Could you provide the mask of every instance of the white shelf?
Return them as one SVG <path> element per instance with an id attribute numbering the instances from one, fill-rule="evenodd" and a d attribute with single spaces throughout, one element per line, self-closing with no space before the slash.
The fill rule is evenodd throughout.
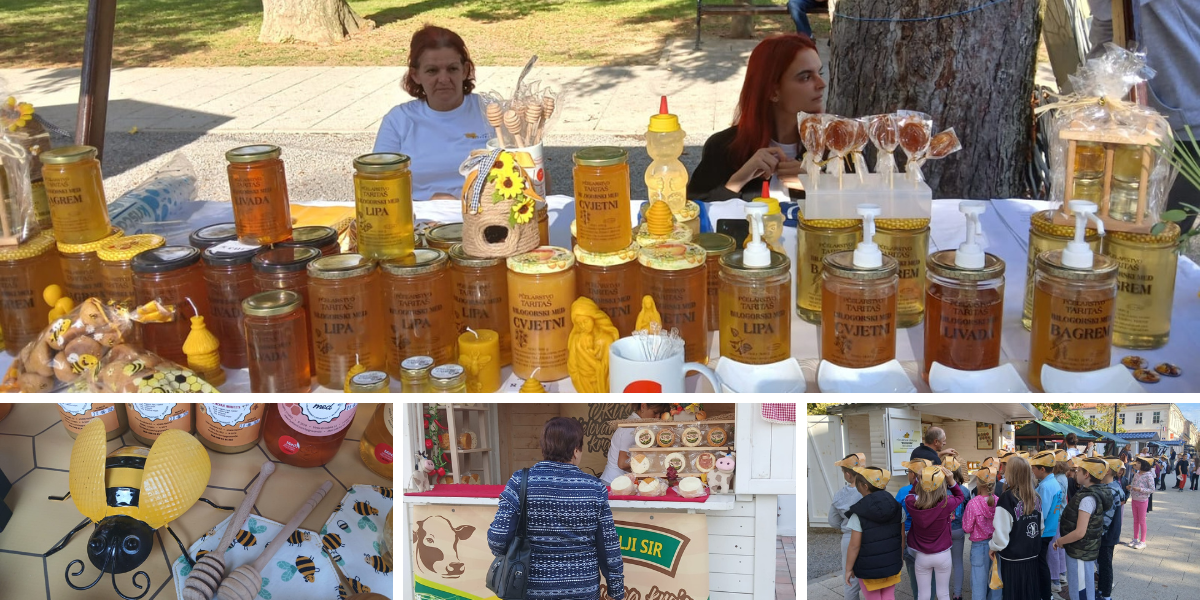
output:
<path id="1" fill-rule="evenodd" d="M 648 421 L 640 423 L 619 423 L 616 427 L 634 427 L 657 426 L 692 426 L 710 424 L 735 424 L 735 420 L 717 420 L 710 419 L 699 421 Z"/>
<path id="2" fill-rule="evenodd" d="M 477 449 L 461 450 L 462 449 L 455 450 L 460 454 L 477 453 L 488 452 L 492 450 L 489 448 L 475 448 Z"/>
<path id="3" fill-rule="evenodd" d="M 694 447 L 680 446 L 643 448 L 636 446 L 630 448 L 629 452 L 680 452 L 703 451 L 732 451 L 735 445 L 731 444 L 727 446 L 717 447 L 700 446 Z"/>

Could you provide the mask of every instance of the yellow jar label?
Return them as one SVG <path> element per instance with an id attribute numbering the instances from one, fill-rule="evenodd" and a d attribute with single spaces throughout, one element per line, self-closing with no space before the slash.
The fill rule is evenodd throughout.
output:
<path id="1" fill-rule="evenodd" d="M 413 213 L 411 195 L 411 180 L 407 177 L 394 177 L 383 179 L 373 179 L 359 176 L 354 178 L 356 198 L 357 229 L 359 254 L 381 260 L 401 257 L 412 253 L 414 244 L 413 225 Z"/>
<path id="2" fill-rule="evenodd" d="M 1117 291 L 1113 329 L 1115 337 L 1135 336 L 1163 338 L 1153 343 L 1149 340 L 1141 345 L 1159 345 L 1164 342 L 1170 330 L 1177 262 L 1177 257 L 1173 247 L 1157 248 L 1145 248 L 1134 245 L 1117 244 L 1110 241 L 1106 246 L 1105 253 L 1118 262 Z"/>
<path id="3" fill-rule="evenodd" d="M 797 304 L 800 308 L 820 313 L 822 305 L 822 282 L 823 260 L 826 255 L 853 249 L 861 238 L 861 231 L 832 234 L 825 234 L 799 229 L 798 234 L 798 254 L 802 262 L 797 269 Z"/>
<path id="4" fill-rule="evenodd" d="M 791 335 L 788 281 L 773 285 L 765 286 L 733 285 L 726 283 L 721 287 L 719 336 L 721 356 L 745 364 L 769 364 L 785 360 L 790 356 L 790 339 Z"/>
<path id="5" fill-rule="evenodd" d="M 926 257 L 928 253 L 928 232 L 913 234 L 905 232 L 878 231 L 874 239 L 882 253 L 895 259 L 898 264 L 899 290 L 897 298 L 897 310 L 900 315 L 922 314 L 924 310 L 925 290 Z"/>
<path id="6" fill-rule="evenodd" d="M 110 236 L 111 228 L 98 162 L 93 166 L 87 163 L 46 167 L 44 171 L 44 182 L 53 226 L 58 243 L 69 244 L 86 244 Z"/>

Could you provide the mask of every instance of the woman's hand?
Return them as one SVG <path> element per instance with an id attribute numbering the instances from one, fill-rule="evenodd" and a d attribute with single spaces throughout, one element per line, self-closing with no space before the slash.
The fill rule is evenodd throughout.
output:
<path id="1" fill-rule="evenodd" d="M 852 580 L 853 578 L 853 573 L 849 571 L 845 571 L 845 584 L 848 586 L 853 584 Z"/>
<path id="2" fill-rule="evenodd" d="M 786 157 L 777 164 L 774 174 L 779 177 L 780 181 L 786 186 L 793 189 L 804 189 L 798 177 L 799 174 L 804 172 L 803 162 Z"/>
<path id="3" fill-rule="evenodd" d="M 758 150 L 750 158 L 727 182 L 726 188 L 737 193 L 750 181 L 759 177 L 769 177 L 774 174 L 779 163 L 789 159 L 782 149 L 774 147 L 769 147 Z"/>

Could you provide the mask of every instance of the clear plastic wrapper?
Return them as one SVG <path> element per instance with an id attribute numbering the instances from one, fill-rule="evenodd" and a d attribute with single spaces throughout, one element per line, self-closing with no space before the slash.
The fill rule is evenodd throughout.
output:
<path id="1" fill-rule="evenodd" d="M 95 298 L 89 298 L 65 314 L 53 319 L 36 340 L 23 348 L 5 376 L 1 389 L 28 393 L 61 391 L 130 393 L 137 392 L 216 392 L 193 372 L 129 342 L 136 322 L 148 323 L 168 321 L 176 317 L 174 309 L 154 301 L 130 311 L 122 307 L 104 303 Z"/>
<path id="2" fill-rule="evenodd" d="M 178 219 L 184 205 L 195 199 L 197 192 L 197 178 L 193 165 L 182 153 L 177 153 L 166 165 L 145 181 L 122 195 L 108 207 L 112 225 L 123 230 L 128 235 L 147 233 L 160 233 L 164 227 Z"/>
<path id="3" fill-rule="evenodd" d="M 928 150 L 932 134 L 932 118 L 927 114 L 914 111 L 899 111 L 897 115 L 898 119 L 898 138 L 900 147 L 906 155 L 906 175 L 911 179 L 917 181 L 923 181 L 923 176 L 920 170 Z"/>
<path id="4" fill-rule="evenodd" d="M 1125 99 L 1131 88 L 1152 78 L 1155 72 L 1146 66 L 1144 54 L 1130 52 L 1110 43 L 1103 54 L 1086 62 L 1070 79 L 1075 92 L 1037 109 L 1038 113 L 1052 111 L 1050 122 L 1051 201 L 1060 206 L 1063 217 L 1069 216 L 1067 201 L 1076 199 L 1094 201 L 1099 207 L 1098 215 L 1111 230 L 1148 232 L 1165 209 L 1167 195 L 1178 172 L 1164 156 L 1170 156 L 1174 148 L 1173 136 L 1167 119 L 1155 111 Z"/>
<path id="5" fill-rule="evenodd" d="M 800 112 L 797 118 L 800 139 L 805 149 L 802 162 L 806 174 L 813 176 L 809 185 L 809 189 L 815 189 L 816 182 L 820 179 L 814 176 L 820 174 L 825 164 L 824 157 L 826 150 L 825 129 L 829 119 L 829 115 Z"/>
<path id="6" fill-rule="evenodd" d="M 896 114 L 881 114 L 868 117 L 868 136 L 871 142 L 877 148 L 877 153 L 874 172 L 890 174 L 896 172 L 895 152 L 899 144 L 899 134 Z"/>
<path id="7" fill-rule="evenodd" d="M 857 121 L 840 117 L 830 118 L 825 128 L 825 144 L 830 155 L 828 161 L 828 172 L 841 178 L 844 172 L 844 160 L 853 150 L 857 136 Z"/>
<path id="8" fill-rule="evenodd" d="M 855 132 L 855 137 L 853 146 L 850 152 L 852 158 L 855 171 L 860 181 L 864 181 L 864 176 L 869 172 L 864 154 L 869 141 L 869 137 L 866 119 L 860 118 L 853 120 Z"/>
<path id="9" fill-rule="evenodd" d="M 485 116 L 492 127 L 503 148 L 512 149 L 528 148 L 540 144 L 544 138 L 548 125 L 553 117 L 559 113 L 560 94 L 548 87 L 541 87 L 539 81 L 524 83 L 509 98 L 494 90 L 481 95 Z"/>
<path id="10" fill-rule="evenodd" d="M 33 116 L 33 107 L 26 103 L 18 102 L 4 80 L 0 79 L 0 157 L 0 246 L 15 246 L 32 238 L 41 230 L 37 220 L 30 177 L 31 155 L 16 132 L 30 122 Z"/>

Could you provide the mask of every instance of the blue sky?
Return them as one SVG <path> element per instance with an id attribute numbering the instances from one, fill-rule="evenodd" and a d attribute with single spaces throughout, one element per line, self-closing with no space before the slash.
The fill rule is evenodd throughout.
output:
<path id="1" fill-rule="evenodd" d="M 1177 405 L 1180 409 L 1186 418 L 1197 424 L 1200 428 L 1200 403 L 1178 403 Z"/>

